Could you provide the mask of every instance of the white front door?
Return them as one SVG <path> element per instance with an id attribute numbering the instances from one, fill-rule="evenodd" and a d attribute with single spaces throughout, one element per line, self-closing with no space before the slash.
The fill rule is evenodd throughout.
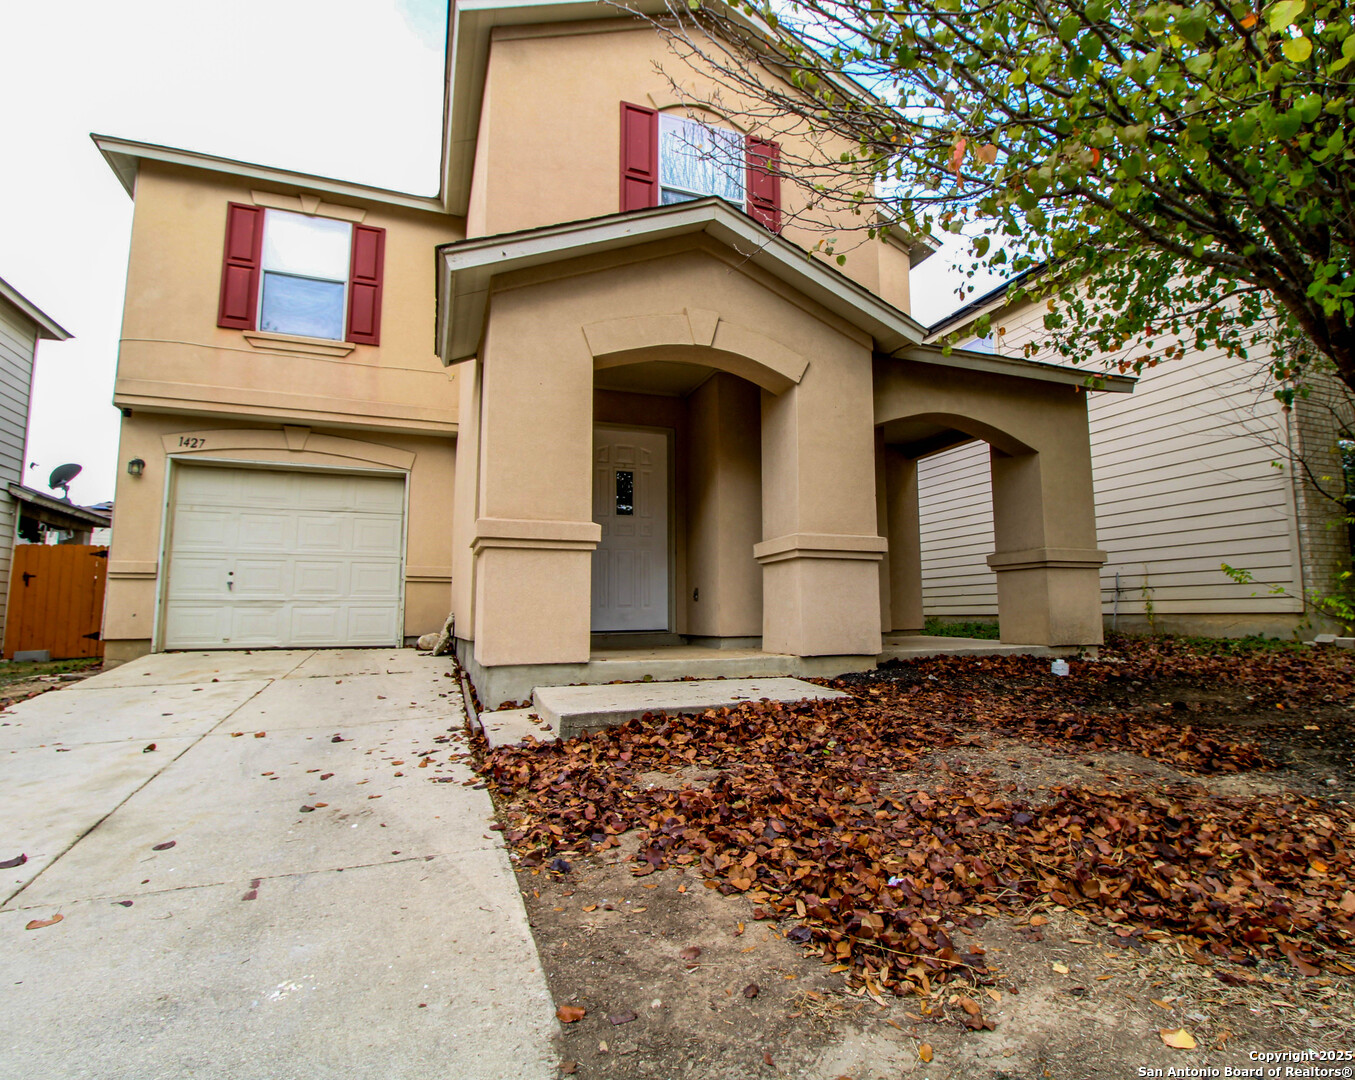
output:
<path id="1" fill-rule="evenodd" d="M 278 647 L 396 646 L 402 643 L 404 478 L 398 477 L 201 466 L 177 467 L 172 504 L 162 639 L 164 649 L 202 649 Z"/>
<path id="2" fill-rule="evenodd" d="M 592 561 L 592 631 L 668 631 L 668 504 L 667 437 L 664 433 L 599 427 L 595 429 L 593 496 L 594 521 L 601 526 L 601 540 Z"/>

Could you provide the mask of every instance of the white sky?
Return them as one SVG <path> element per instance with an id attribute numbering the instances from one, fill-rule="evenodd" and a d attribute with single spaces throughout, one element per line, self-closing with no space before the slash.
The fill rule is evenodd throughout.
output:
<path id="1" fill-rule="evenodd" d="M 4 149 L 0 188 L 0 275 L 75 336 L 72 341 L 40 343 L 30 422 L 25 484 L 45 492 L 48 473 L 59 464 L 73 461 L 85 467 L 70 489 L 74 502 L 89 504 L 112 498 L 119 461 L 117 412 L 111 402 L 133 204 L 87 136 L 93 131 L 422 194 L 437 192 L 446 0 L 130 0 L 76 0 L 66 3 L 5 4 L 0 12 L 0 37 L 10 46 L 0 67 L 0 144 Z M 956 308 L 950 252 L 942 250 L 913 275 L 914 315 L 926 324 Z"/>

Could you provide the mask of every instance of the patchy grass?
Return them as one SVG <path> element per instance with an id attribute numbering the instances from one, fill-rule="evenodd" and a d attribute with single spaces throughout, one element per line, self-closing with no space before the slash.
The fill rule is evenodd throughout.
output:
<path id="1" fill-rule="evenodd" d="M 924 634 L 936 636 L 971 638 L 990 640 L 999 640 L 999 627 L 997 622 L 977 621 L 947 622 L 932 617 L 925 620 Z"/>
<path id="2" fill-rule="evenodd" d="M 0 663 L 0 689 L 7 688 L 15 684 L 32 680 L 41 676 L 90 671 L 99 667 L 102 663 L 102 658 L 88 658 L 43 662 L 14 662 Z"/>

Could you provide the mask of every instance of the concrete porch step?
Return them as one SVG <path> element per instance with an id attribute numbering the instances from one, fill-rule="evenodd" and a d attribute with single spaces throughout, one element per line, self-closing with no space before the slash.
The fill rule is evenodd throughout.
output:
<path id="1" fill-rule="evenodd" d="M 556 738 L 571 738 L 583 732 L 621 724 L 650 712 L 691 713 L 765 699 L 786 703 L 848 696 L 840 691 L 827 689 L 799 679 L 774 677 L 738 679 L 539 687 L 534 691 L 532 708 L 480 713 L 480 719 L 490 747 L 527 744 L 529 738 L 546 743 Z"/>
<path id="2" fill-rule="evenodd" d="M 989 639 L 923 635 L 899 635 L 886 635 L 879 659 L 880 663 L 895 659 L 914 659 L 939 656 L 1003 656 L 1008 655 L 1043 656 L 1062 654 L 1069 650 L 1054 650 L 1047 646 L 1008 644 Z"/>
<path id="3" fill-rule="evenodd" d="M 533 694 L 534 711 L 563 738 L 569 738 L 586 731 L 616 725 L 651 712 L 690 713 L 764 699 L 786 702 L 847 696 L 840 691 L 830 690 L 795 678 L 772 677 L 736 679 L 630 683 L 606 685 L 538 687 Z"/>

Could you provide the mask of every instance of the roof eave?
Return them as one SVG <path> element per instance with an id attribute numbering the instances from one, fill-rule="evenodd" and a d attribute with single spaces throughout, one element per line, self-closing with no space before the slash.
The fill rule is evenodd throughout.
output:
<path id="1" fill-rule="evenodd" d="M 807 297 L 873 337 L 877 351 L 885 357 L 1084 387 L 1090 385 L 1087 372 L 1021 359 L 924 345 L 922 326 L 834 268 L 815 260 L 795 244 L 768 233 L 746 215 L 716 197 L 669 206 L 442 245 L 438 250 L 436 351 L 446 365 L 478 356 L 493 278 L 499 274 L 701 232 L 738 249 L 747 261 L 786 282 Z M 1121 376 L 1106 376 L 1100 389 L 1128 392 L 1135 380 Z"/>
<path id="2" fill-rule="evenodd" d="M 91 138 L 129 195 L 135 197 L 136 178 L 141 161 L 150 160 L 294 188 L 299 188 L 344 198 L 434 213 L 446 213 L 439 197 L 420 196 L 362 184 L 288 170 L 171 147 L 91 133 Z"/>
<path id="3" fill-rule="evenodd" d="M 36 327 L 38 337 L 49 340 L 61 341 L 70 339 L 73 335 L 20 293 L 2 278 L 0 278 L 0 295 L 18 310 L 27 319 Z"/>

